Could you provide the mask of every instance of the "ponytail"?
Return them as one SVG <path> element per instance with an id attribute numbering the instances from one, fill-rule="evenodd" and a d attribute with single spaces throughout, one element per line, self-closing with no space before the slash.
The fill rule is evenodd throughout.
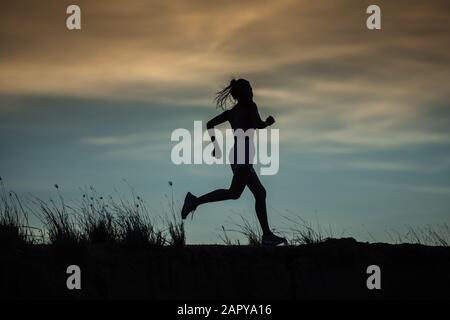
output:
<path id="1" fill-rule="evenodd" d="M 228 86 L 221 90 L 216 93 L 216 96 L 214 100 L 216 102 L 216 106 L 217 108 L 221 108 L 222 110 L 226 110 L 227 105 L 228 101 L 234 100 L 233 99 L 231 92 L 237 81 L 237 80 L 233 78 Z"/>

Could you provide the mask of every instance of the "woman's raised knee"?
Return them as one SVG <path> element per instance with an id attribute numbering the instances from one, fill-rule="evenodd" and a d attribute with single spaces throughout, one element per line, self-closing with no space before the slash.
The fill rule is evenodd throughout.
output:
<path id="1" fill-rule="evenodd" d="M 238 191 L 240 190 L 229 189 L 228 191 L 229 193 L 229 198 L 233 200 L 236 200 L 240 198 L 242 192 Z"/>

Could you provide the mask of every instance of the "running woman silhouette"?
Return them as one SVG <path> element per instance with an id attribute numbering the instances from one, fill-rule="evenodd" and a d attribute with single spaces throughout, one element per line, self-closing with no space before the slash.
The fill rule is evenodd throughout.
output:
<path id="1" fill-rule="evenodd" d="M 255 208 L 258 220 L 263 231 L 262 242 L 263 245 L 278 245 L 282 243 L 286 243 L 286 239 L 275 235 L 271 230 L 268 223 L 266 205 L 266 192 L 257 175 L 250 160 L 254 151 L 253 139 L 249 138 L 244 141 L 238 142 L 236 133 L 234 140 L 234 146 L 230 154 L 230 160 L 233 176 L 231 184 L 228 189 L 218 189 L 198 197 L 188 192 L 185 198 L 181 214 L 183 220 L 200 205 L 207 203 L 233 199 L 235 200 L 239 198 L 246 186 L 250 189 L 255 199 Z M 229 122 L 234 132 L 239 129 L 252 132 L 256 129 L 266 128 L 275 122 L 274 118 L 270 115 L 264 122 L 260 117 L 257 106 L 253 100 L 253 92 L 249 81 L 242 79 L 233 79 L 227 87 L 217 93 L 215 100 L 218 107 L 223 108 L 224 112 L 209 121 L 207 125 L 208 132 L 216 126 L 227 121 Z M 213 156 L 218 156 L 221 151 L 215 140 L 214 135 L 211 135 L 211 140 L 214 144 Z M 237 143 L 244 143 L 245 149 L 245 159 L 241 159 L 244 155 L 238 154 L 242 149 Z M 230 109 L 226 111 L 226 105 L 229 100 L 233 100 L 237 103 Z"/>

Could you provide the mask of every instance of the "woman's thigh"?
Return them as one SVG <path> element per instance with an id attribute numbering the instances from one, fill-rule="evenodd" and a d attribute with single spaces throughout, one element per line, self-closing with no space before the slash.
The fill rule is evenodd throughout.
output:
<path id="1" fill-rule="evenodd" d="M 239 193 L 239 194 L 242 193 L 246 186 L 248 182 L 249 176 L 249 171 L 244 168 L 240 168 L 240 169 L 233 170 L 233 176 L 231 184 L 229 189 L 232 191 Z"/>

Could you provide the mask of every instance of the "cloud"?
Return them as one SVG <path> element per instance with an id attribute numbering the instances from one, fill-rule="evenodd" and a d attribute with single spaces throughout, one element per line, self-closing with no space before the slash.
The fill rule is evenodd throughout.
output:
<path id="1" fill-rule="evenodd" d="M 427 186 L 414 186 L 409 188 L 411 189 L 409 190 L 420 193 L 429 193 L 433 194 L 446 196 L 450 195 L 450 188 L 448 187 Z"/>
<path id="2" fill-rule="evenodd" d="M 230 167 L 176 166 L 170 162 L 170 133 L 176 128 L 191 128 L 194 120 L 206 120 L 220 113 L 213 104 L 214 93 L 234 76 L 247 78 L 251 81 L 262 118 L 272 114 L 280 131 L 280 174 L 263 181 L 270 195 L 270 205 L 275 208 L 291 208 L 297 212 L 319 212 L 335 224 L 351 227 L 353 221 L 381 220 L 390 226 L 419 217 L 418 222 L 425 224 L 434 219 L 448 219 L 450 151 L 450 2 L 446 0 L 416 0 L 376 1 L 382 10 L 382 31 L 371 32 L 365 28 L 366 8 L 372 1 L 260 0 L 197 0 L 163 1 L 158 0 L 102 1 L 76 0 L 82 10 L 82 31 L 68 31 L 65 26 L 66 7 L 73 2 L 62 0 L 5 0 L 0 11 L 0 145 L 0 167 L 23 192 L 38 190 L 59 183 L 76 187 L 88 183 L 108 189 L 125 176 L 143 190 L 157 197 L 170 178 L 182 197 L 187 190 L 200 193 L 227 185 L 231 176 Z M 216 219 L 223 217 L 224 209 L 218 206 Z"/>
<path id="3" fill-rule="evenodd" d="M 425 165 L 411 162 L 403 161 L 388 161 L 382 160 L 372 161 L 364 161 L 359 160 L 355 161 L 349 161 L 347 164 L 348 167 L 354 169 L 358 169 L 378 171 L 399 172 L 411 172 L 428 173 L 437 171 L 443 168 L 437 168 L 430 165 L 431 164 Z"/>
<path id="4" fill-rule="evenodd" d="M 343 0 L 331 4 L 309 0 L 283 0 L 272 2 L 232 0 L 220 3 L 203 0 L 181 1 L 149 1 L 135 0 L 127 4 L 117 0 L 104 2 L 78 1 L 82 11 L 82 31 L 67 31 L 64 24 L 66 2 L 46 0 L 36 3 L 18 0 L 7 2 L 0 14 L 0 35 L 5 41 L 0 42 L 0 92 L 5 96 L 57 96 L 69 99 L 92 99 L 118 101 L 126 108 L 126 104 L 149 103 L 149 108 L 168 105 L 187 109 L 212 107 L 213 93 L 233 75 L 248 77 L 254 86 L 256 99 L 263 116 L 273 114 L 281 131 L 281 138 L 288 148 L 306 148 L 309 152 L 348 153 L 369 149 L 386 149 L 431 144 L 445 144 L 450 139 L 450 95 L 450 49 L 448 15 L 449 1 L 381 1 L 382 15 L 382 32 L 372 32 L 365 29 L 366 8 L 370 1 L 358 2 Z M 93 145 L 129 145 L 152 142 L 132 131 L 123 133 L 86 136 L 82 142 Z M 8 103 L 2 98 L 0 110 L 15 108 Z M 64 102 L 59 108 L 70 108 Z M 161 123 L 167 120 L 161 115 Z"/>
<path id="5" fill-rule="evenodd" d="M 98 96 L 137 94 L 126 90 L 132 83 L 146 87 L 146 99 L 188 86 L 194 91 L 202 87 L 213 88 L 233 74 L 262 75 L 255 81 L 263 86 L 287 85 L 292 80 L 308 82 L 320 79 L 340 83 L 350 80 L 376 76 L 378 80 L 386 75 L 404 78 L 406 69 L 413 69 L 421 63 L 428 71 L 432 66 L 448 65 L 449 53 L 442 46 L 449 30 L 444 11 L 449 5 L 444 1 L 434 1 L 432 5 L 425 5 L 421 2 L 401 1 L 382 3 L 384 30 L 380 34 L 370 33 L 364 28 L 365 4 L 344 0 L 333 5 L 311 1 L 298 1 L 286 0 L 271 2 L 233 0 L 218 4 L 203 0 L 169 2 L 136 0 L 128 4 L 118 1 L 99 2 L 79 1 L 82 12 L 82 30 L 74 32 L 67 31 L 64 24 L 66 3 L 47 0 L 36 3 L 20 0 L 7 2 L 0 16 L 2 23 L 1 36 L 8 41 L 1 41 L 0 64 L 2 68 L 1 86 L 4 93 L 64 93 L 69 95 Z M 296 87 L 288 86 L 288 90 L 294 91 Z M 426 27 L 431 23 L 433 28 Z"/>
<path id="6" fill-rule="evenodd" d="M 83 144 L 95 146 L 114 146 L 135 144 L 148 143 L 155 142 L 168 139 L 167 135 L 161 133 L 156 135 L 155 132 L 150 131 L 148 132 L 143 132 L 121 135 L 101 136 L 85 137 L 80 139 L 80 142 Z"/>

